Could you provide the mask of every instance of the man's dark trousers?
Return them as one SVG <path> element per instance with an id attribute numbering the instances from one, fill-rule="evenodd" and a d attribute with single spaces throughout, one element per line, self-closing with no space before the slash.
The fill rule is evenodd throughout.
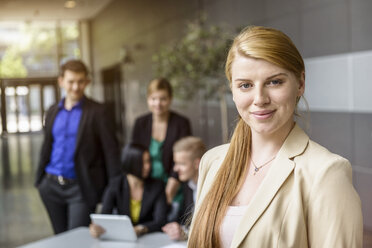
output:
<path id="1" fill-rule="evenodd" d="M 61 185 L 58 181 L 47 177 L 44 177 L 39 187 L 39 192 L 42 200 L 50 217 L 54 232 L 56 234 L 81 226 L 88 226 L 90 222 L 89 212 L 91 212 L 83 199 L 79 186 L 77 181 Z"/>

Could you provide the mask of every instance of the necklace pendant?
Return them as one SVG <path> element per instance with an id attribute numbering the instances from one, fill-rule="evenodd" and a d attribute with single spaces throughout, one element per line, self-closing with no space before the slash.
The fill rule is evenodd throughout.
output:
<path id="1" fill-rule="evenodd" d="M 275 159 L 276 156 L 274 156 L 274 157 L 265 163 L 260 166 L 257 167 L 253 160 L 251 158 L 251 161 L 254 167 L 255 167 L 253 175 L 255 175 L 260 169 L 268 164 Z"/>

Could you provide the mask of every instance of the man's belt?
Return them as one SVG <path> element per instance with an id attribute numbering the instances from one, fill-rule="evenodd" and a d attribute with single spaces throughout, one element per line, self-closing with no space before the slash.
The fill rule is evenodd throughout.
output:
<path id="1" fill-rule="evenodd" d="M 46 173 L 46 177 L 49 179 L 51 179 L 57 182 L 59 182 L 57 183 L 61 185 L 65 185 L 74 184 L 76 181 L 76 179 L 72 179 L 66 178 L 60 175 L 56 176 L 58 175 L 54 175 L 52 174 Z"/>

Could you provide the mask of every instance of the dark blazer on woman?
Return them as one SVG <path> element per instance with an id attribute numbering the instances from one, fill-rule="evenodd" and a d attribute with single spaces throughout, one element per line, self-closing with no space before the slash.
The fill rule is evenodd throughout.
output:
<path id="1" fill-rule="evenodd" d="M 133 224 L 142 224 L 148 228 L 149 232 L 160 231 L 162 226 L 166 223 L 167 206 L 166 201 L 164 183 L 158 179 L 145 179 L 143 197 L 141 204 L 141 208 L 138 223 Z M 103 214 L 111 214 L 116 207 L 118 214 L 130 216 L 130 187 L 126 176 L 125 174 L 112 180 L 104 195 L 102 211 Z"/>
<path id="2" fill-rule="evenodd" d="M 171 111 L 169 117 L 166 135 L 163 146 L 163 153 L 162 160 L 164 168 L 168 175 L 177 178 L 177 174 L 173 170 L 174 161 L 173 160 L 173 146 L 176 141 L 183 137 L 191 135 L 191 128 L 190 123 L 188 119 L 176 113 Z M 135 143 L 140 144 L 148 148 L 149 148 L 151 140 L 152 134 L 152 113 L 150 113 L 145 115 L 138 117 L 135 122 L 134 128 L 132 134 L 132 142 Z"/>
<path id="3" fill-rule="evenodd" d="M 112 178 L 120 174 L 119 147 L 115 135 L 113 125 L 106 116 L 105 106 L 85 97 L 84 97 L 82 104 L 82 113 L 77 136 L 75 150 L 75 168 L 76 178 L 81 190 L 84 199 L 90 208 L 94 210 L 97 203 L 101 201 L 102 196 L 110 178 Z M 50 160 L 52 150 L 53 138 L 52 131 L 55 118 L 59 110 L 57 103 L 48 110 L 45 121 L 44 134 L 44 140 L 41 151 L 39 166 L 37 170 L 35 186 L 39 185 L 45 175 L 45 169 Z"/>

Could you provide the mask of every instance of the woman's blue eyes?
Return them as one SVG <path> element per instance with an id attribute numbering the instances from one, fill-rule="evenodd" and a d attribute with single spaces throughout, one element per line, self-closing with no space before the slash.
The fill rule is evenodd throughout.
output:
<path id="1" fill-rule="evenodd" d="M 284 82 L 281 80 L 272 80 L 270 81 L 269 81 L 265 84 L 268 85 L 273 85 L 273 86 L 282 84 Z M 245 89 L 247 89 L 252 87 L 254 86 L 250 83 L 243 83 L 238 87 Z"/>
<path id="2" fill-rule="evenodd" d="M 251 84 L 247 83 L 243 83 L 243 85 L 242 83 L 240 87 L 246 89 L 251 87 Z"/>
<path id="3" fill-rule="evenodd" d="M 268 83 L 272 85 L 277 85 L 282 83 L 282 81 L 280 80 L 272 80 Z"/>

